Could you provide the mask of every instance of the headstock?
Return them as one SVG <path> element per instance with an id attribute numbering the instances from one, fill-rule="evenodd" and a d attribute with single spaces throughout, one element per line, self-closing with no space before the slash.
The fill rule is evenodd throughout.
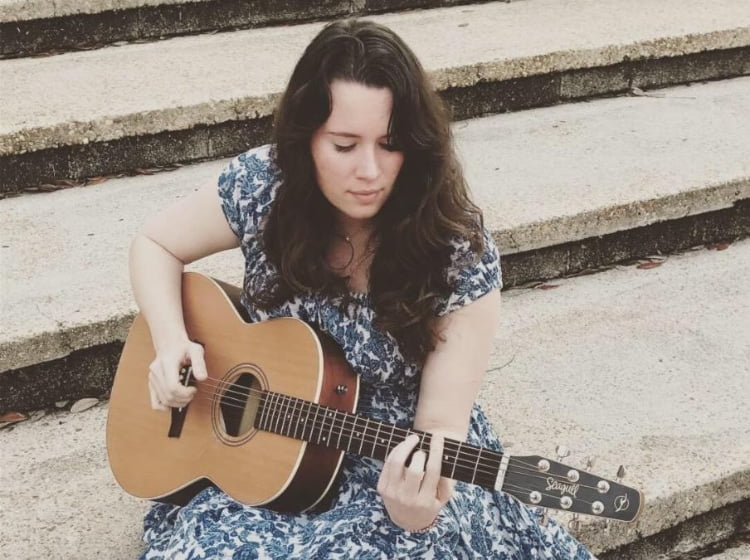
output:
<path id="1" fill-rule="evenodd" d="M 622 485 L 620 480 L 624 474 L 624 468 L 620 467 L 616 481 L 605 479 L 588 472 L 539 456 L 510 456 L 506 472 L 499 489 L 530 505 L 561 510 L 629 522 L 634 521 L 640 512 L 642 504 L 642 495 L 638 490 Z"/>

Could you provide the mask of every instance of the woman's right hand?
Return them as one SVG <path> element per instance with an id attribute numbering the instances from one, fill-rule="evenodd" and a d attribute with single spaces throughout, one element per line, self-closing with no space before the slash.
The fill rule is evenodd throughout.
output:
<path id="1" fill-rule="evenodd" d="M 185 386 L 180 382 L 179 375 L 180 369 L 191 364 L 193 376 L 197 381 L 202 381 L 208 378 L 204 357 L 204 347 L 187 339 L 179 342 L 171 343 L 159 348 L 155 358 L 149 367 L 149 388 L 152 409 L 166 411 L 171 407 L 178 408 L 186 406 L 193 398 L 197 390 L 196 387 Z"/>

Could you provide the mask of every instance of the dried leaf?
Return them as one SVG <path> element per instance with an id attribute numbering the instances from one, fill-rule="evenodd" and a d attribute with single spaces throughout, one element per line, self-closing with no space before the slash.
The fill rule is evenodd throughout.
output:
<path id="1" fill-rule="evenodd" d="M 539 285 L 539 289 L 546 290 L 550 290 L 559 287 L 559 285 L 544 284 L 540 286 Z"/>
<path id="2" fill-rule="evenodd" d="M 96 398 L 84 398 L 75 402 L 72 406 L 70 410 L 71 412 L 76 413 L 84 411 L 96 406 L 100 401 Z"/>
<path id="3" fill-rule="evenodd" d="M 94 185 L 99 184 L 109 179 L 109 177 L 103 176 L 97 176 L 99 177 L 94 177 L 87 179 L 86 178 L 85 184 L 88 185 Z"/>
<path id="4" fill-rule="evenodd" d="M 665 94 L 661 93 L 648 93 L 637 87 L 631 87 L 630 92 L 632 95 L 639 96 L 659 98 L 665 97 Z"/>
<path id="5" fill-rule="evenodd" d="M 18 412 L 6 412 L 0 416 L 0 422 L 13 423 L 23 421 L 28 419 L 28 415 Z"/>
<path id="6" fill-rule="evenodd" d="M 55 406 L 60 409 L 65 408 L 69 403 L 69 401 L 67 400 L 61 400 L 63 401 L 59 401 L 55 402 Z"/>
<path id="7" fill-rule="evenodd" d="M 710 243 L 705 245 L 706 248 L 710 250 L 718 250 L 716 251 L 724 250 L 728 249 L 730 245 L 727 243 Z"/>
<path id="8" fill-rule="evenodd" d="M 144 168 L 135 168 L 134 170 L 137 174 L 146 175 L 153 175 L 155 170 L 154 169 Z"/>
<path id="9" fill-rule="evenodd" d="M 650 269 L 655 268 L 662 265 L 664 261 L 660 262 L 652 261 L 648 261 L 642 263 L 637 266 L 638 269 Z"/>

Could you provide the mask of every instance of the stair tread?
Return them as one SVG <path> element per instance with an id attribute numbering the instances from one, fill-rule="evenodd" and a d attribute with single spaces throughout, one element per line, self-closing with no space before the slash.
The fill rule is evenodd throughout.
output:
<path id="1" fill-rule="evenodd" d="M 48 148 L 184 129 L 194 126 L 269 115 L 303 49 L 324 23 L 314 23 L 186 37 L 36 58 L 0 60 L 0 69 L 9 79 L 0 81 L 0 104 L 5 110 L 0 126 L 0 155 L 16 154 Z M 750 17 L 744 0 L 718 0 L 709 4 L 699 0 L 665 0 L 656 4 L 648 0 L 634 0 L 622 11 L 619 0 L 572 0 L 563 4 L 553 0 L 530 0 L 522 2 L 469 5 L 373 16 L 373 20 L 392 26 L 417 53 L 438 88 L 472 86 L 481 80 L 490 81 L 618 63 L 628 59 L 656 58 L 750 45 Z"/>
<path id="2" fill-rule="evenodd" d="M 474 197 L 485 213 L 485 221 L 504 255 L 578 240 L 732 206 L 735 201 L 750 198 L 750 164 L 746 148 L 750 143 L 747 108 L 750 104 L 750 77 L 661 90 L 664 98 L 619 97 L 481 118 L 454 124 L 456 140 Z M 9 326 L 0 332 L 0 372 L 59 357 L 94 344 L 124 339 L 129 317 L 135 310 L 127 272 L 127 250 L 132 239 L 147 215 L 205 184 L 215 182 L 228 159 L 187 166 L 168 173 L 115 179 L 89 187 L 77 187 L 52 193 L 11 197 L 0 201 L 4 297 L 0 303 Z M 233 250 L 191 265 L 232 282 L 241 281 L 241 253 Z"/>

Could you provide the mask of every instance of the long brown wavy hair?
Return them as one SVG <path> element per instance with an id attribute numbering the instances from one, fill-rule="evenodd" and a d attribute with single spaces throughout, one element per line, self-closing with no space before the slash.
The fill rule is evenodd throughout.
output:
<path id="1" fill-rule="evenodd" d="M 332 109 L 330 86 L 335 79 L 377 88 L 389 88 L 394 102 L 388 130 L 391 142 L 404 154 L 404 162 L 390 196 L 375 218 L 376 249 L 369 273 L 369 297 L 375 312 L 375 325 L 394 336 L 404 357 L 421 365 L 438 340 L 436 309 L 439 302 L 453 291 L 446 273 L 451 265 L 452 241 L 468 240 L 475 255 L 483 254 L 482 213 L 470 200 L 462 170 L 455 156 L 448 109 L 431 86 L 416 56 L 393 31 L 373 22 L 353 19 L 329 23 L 311 42 L 296 66 L 276 112 L 273 139 L 282 181 L 265 227 L 263 241 L 267 257 L 280 273 L 262 293 L 248 294 L 253 303 L 265 309 L 278 305 L 300 293 L 319 292 L 332 296 L 341 296 L 343 304 L 349 303 L 346 281 L 326 264 L 326 254 L 336 229 L 334 209 L 317 186 L 315 169 L 310 147 L 312 134 L 327 121 Z"/>

